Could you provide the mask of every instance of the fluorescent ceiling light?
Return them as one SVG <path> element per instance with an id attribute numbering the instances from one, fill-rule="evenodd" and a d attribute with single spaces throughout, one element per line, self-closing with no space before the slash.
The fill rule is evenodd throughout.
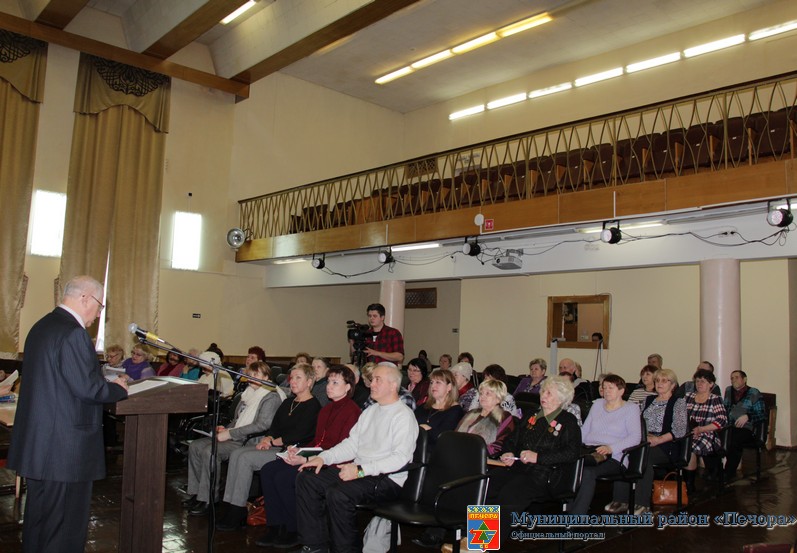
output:
<path id="1" fill-rule="evenodd" d="M 450 50 L 455 54 L 461 54 L 488 44 L 500 38 L 496 32 L 491 32 L 454 47 Z"/>
<path id="2" fill-rule="evenodd" d="M 417 250 L 437 248 L 442 245 L 439 243 L 422 243 L 420 244 L 403 245 L 391 247 L 392 252 L 397 252 Z"/>
<path id="3" fill-rule="evenodd" d="M 651 222 L 646 222 L 626 224 L 619 223 L 622 230 L 629 230 L 658 227 L 663 225 L 664 221 L 649 221 Z M 575 229 L 576 232 L 586 234 L 595 233 L 599 233 L 604 230 L 602 226 L 597 226 L 595 227 L 584 227 Z M 612 221 L 612 223 L 617 223 L 616 221 Z"/>
<path id="4" fill-rule="evenodd" d="M 413 63 L 409 66 L 413 69 L 419 69 L 433 64 L 448 58 L 452 56 L 453 52 L 449 49 L 443 51 L 427 57 L 423 59 Z"/>
<path id="5" fill-rule="evenodd" d="M 221 20 L 221 23 L 226 25 L 234 20 L 250 9 L 255 6 L 256 2 L 253 0 L 249 0 L 244 4 L 237 9 Z"/>
<path id="6" fill-rule="evenodd" d="M 487 104 L 487 109 L 493 109 L 517 103 L 526 100 L 527 96 L 525 92 L 506 97 L 496 100 L 492 101 Z"/>
<path id="7" fill-rule="evenodd" d="M 626 72 L 631 73 L 651 68 L 670 63 L 681 60 L 681 56 L 680 52 L 675 52 L 670 54 L 665 55 L 639 62 L 627 65 L 626 68 Z"/>
<path id="8" fill-rule="evenodd" d="M 740 44 L 745 41 L 745 34 L 740 34 L 690 48 L 684 50 L 684 56 L 688 58 L 693 57 L 718 50 Z"/>
<path id="9" fill-rule="evenodd" d="M 502 28 L 497 31 L 497 34 L 503 38 L 525 31 L 532 28 L 546 23 L 552 21 L 553 18 L 547 13 L 543 13 L 520 21 Z"/>
<path id="10" fill-rule="evenodd" d="M 483 104 L 476 106 L 455 112 L 449 115 L 449 120 L 453 120 L 475 114 L 483 112 L 485 108 Z"/>
<path id="11" fill-rule="evenodd" d="M 748 39 L 752 41 L 764 38 L 786 32 L 797 29 L 797 19 L 792 21 L 786 22 L 775 26 L 757 30 L 748 34 Z"/>
<path id="12" fill-rule="evenodd" d="M 286 259 L 281 259 L 275 260 L 274 259 L 273 264 L 290 264 L 294 263 L 307 262 L 308 260 L 309 259 L 301 258 L 288 258 Z"/>
<path id="13" fill-rule="evenodd" d="M 568 82 L 541 89 L 534 90 L 527 95 L 530 99 L 539 97 L 570 89 L 572 88 L 572 84 L 569 82 Z"/>
<path id="14" fill-rule="evenodd" d="M 384 84 L 413 72 L 413 68 L 409 66 L 405 67 L 395 71 L 376 79 L 375 84 Z"/>
<path id="15" fill-rule="evenodd" d="M 575 86 L 578 87 L 620 76 L 623 74 L 623 67 L 618 67 L 613 69 L 579 78 L 575 80 Z"/>

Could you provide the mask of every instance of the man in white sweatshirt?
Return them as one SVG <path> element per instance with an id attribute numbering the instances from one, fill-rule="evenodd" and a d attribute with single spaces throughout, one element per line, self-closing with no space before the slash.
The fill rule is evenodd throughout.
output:
<path id="1" fill-rule="evenodd" d="M 361 549 L 356 521 L 356 504 L 396 499 L 407 476 L 406 472 L 391 474 L 387 479 L 378 476 L 396 471 L 411 461 L 418 433 L 418 427 L 414 414 L 399 398 L 401 374 L 393 363 L 385 363 L 376 367 L 372 375 L 371 396 L 377 403 L 364 411 L 346 439 L 336 446 L 307 461 L 300 469 L 296 484 L 298 527 L 303 553 L 325 553 L 332 549 L 341 553 L 358 553 Z"/>

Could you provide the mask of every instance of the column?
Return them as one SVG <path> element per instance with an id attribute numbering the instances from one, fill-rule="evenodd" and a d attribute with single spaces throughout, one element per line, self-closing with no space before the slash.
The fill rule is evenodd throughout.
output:
<path id="1" fill-rule="evenodd" d="M 385 324 L 389 326 L 397 329 L 404 334 L 405 291 L 405 281 L 388 280 L 380 282 L 380 303 L 385 307 L 386 311 Z"/>
<path id="2" fill-rule="evenodd" d="M 740 262 L 736 259 L 713 259 L 700 262 L 700 360 L 707 360 L 714 364 L 718 384 L 723 391 L 730 381 L 730 374 L 735 370 L 741 369 L 741 304 L 740 281 Z"/>

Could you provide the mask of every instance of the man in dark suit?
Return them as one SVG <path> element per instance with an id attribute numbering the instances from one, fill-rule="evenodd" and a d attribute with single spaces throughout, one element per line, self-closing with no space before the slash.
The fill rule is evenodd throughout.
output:
<path id="1" fill-rule="evenodd" d="M 127 386 L 124 380 L 106 381 L 102 375 L 93 343 L 86 329 L 95 321 L 102 308 L 103 286 L 91 277 L 79 275 L 66 284 L 61 304 L 32 327 L 25 342 L 23 368 L 24 379 L 19 398 L 7 464 L 27 480 L 27 495 L 23 529 L 23 553 L 67 553 L 84 552 L 88 525 L 92 482 L 105 477 L 105 466 L 102 427 L 102 405 L 125 399 Z"/>

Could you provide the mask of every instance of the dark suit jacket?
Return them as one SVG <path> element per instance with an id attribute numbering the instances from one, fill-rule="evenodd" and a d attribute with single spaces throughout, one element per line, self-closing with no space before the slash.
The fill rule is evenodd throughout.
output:
<path id="1" fill-rule="evenodd" d="M 35 323 L 28 335 L 24 350 L 24 380 L 21 387 L 8 458 L 8 466 L 27 478 L 65 482 L 89 481 L 104 478 L 105 468 L 102 426 L 102 409 L 104 403 L 112 403 L 127 397 L 126 391 L 118 385 L 109 383 L 103 378 L 94 347 L 88 333 L 69 312 L 59 307 Z"/>

